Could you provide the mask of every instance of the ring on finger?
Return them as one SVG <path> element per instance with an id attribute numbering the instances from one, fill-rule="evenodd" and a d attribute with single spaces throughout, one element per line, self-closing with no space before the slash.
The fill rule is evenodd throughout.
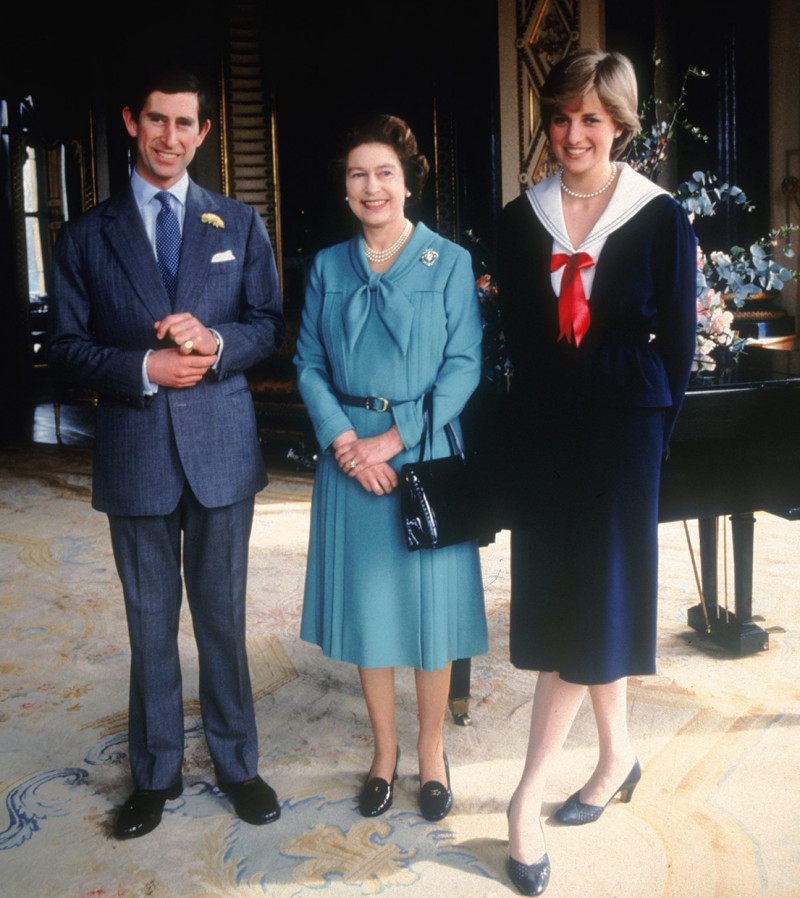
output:
<path id="1" fill-rule="evenodd" d="M 357 467 L 357 463 L 355 459 L 351 459 L 349 463 L 349 466 L 351 470 L 355 469 Z"/>
<path id="2" fill-rule="evenodd" d="M 190 339 L 184 343 L 184 348 L 188 350 L 192 350 L 194 345 L 193 341 L 194 340 Z"/>

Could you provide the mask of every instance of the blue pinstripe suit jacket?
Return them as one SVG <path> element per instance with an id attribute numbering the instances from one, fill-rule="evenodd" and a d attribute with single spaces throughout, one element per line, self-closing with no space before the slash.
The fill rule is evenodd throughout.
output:
<path id="1" fill-rule="evenodd" d="M 175 508 L 186 480 L 203 506 L 218 507 L 250 497 L 267 483 L 257 437 L 253 406 L 243 371 L 275 351 L 283 340 L 284 325 L 277 274 L 267 231 L 254 209 L 189 183 L 176 300 L 171 306 L 130 187 L 64 227 L 56 249 L 52 283 L 49 359 L 71 380 L 90 386 L 98 393 L 93 491 L 93 507 L 116 516 L 167 514 Z M 162 347 L 155 338 L 154 323 L 172 312 L 188 312 L 219 332 L 225 344 L 217 371 L 209 372 L 199 384 L 187 389 L 160 388 L 154 396 L 143 395 L 142 364 L 146 350 Z M 212 212 L 224 221 L 224 229 L 200 221 L 205 212 Z"/>

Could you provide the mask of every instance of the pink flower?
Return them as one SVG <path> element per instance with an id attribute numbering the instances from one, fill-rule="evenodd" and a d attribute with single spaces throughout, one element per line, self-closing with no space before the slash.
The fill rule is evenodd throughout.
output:
<path id="1" fill-rule="evenodd" d="M 729 331 L 733 320 L 733 314 L 728 311 L 724 311 L 719 307 L 714 309 L 708 322 L 705 328 L 707 333 L 718 336 L 724 334 Z"/>
<path id="2" fill-rule="evenodd" d="M 719 302 L 717 293 L 712 289 L 708 289 L 706 293 L 704 302 L 698 298 L 697 305 L 698 319 L 711 317 L 713 311 L 719 307 Z"/>

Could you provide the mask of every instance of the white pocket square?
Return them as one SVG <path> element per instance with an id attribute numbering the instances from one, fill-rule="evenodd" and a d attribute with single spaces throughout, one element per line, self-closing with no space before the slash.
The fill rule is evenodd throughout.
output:
<path id="1" fill-rule="evenodd" d="M 226 251 L 217 253 L 211 258 L 211 263 L 218 263 L 228 261 L 235 261 L 235 256 L 231 250 L 226 250 Z"/>

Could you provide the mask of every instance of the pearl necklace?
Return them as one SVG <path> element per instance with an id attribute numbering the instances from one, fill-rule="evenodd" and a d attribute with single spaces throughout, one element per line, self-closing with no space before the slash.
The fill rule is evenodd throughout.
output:
<path id="1" fill-rule="evenodd" d="M 383 263 L 393 257 L 400 249 L 407 240 L 412 230 L 413 226 L 410 220 L 406 220 L 406 224 L 401 234 L 387 249 L 380 251 L 371 249 L 364 240 L 365 252 L 368 260 L 373 263 Z"/>
<path id="2" fill-rule="evenodd" d="M 575 198 L 582 199 L 589 199 L 598 196 L 607 190 L 613 183 L 617 174 L 617 167 L 612 163 L 611 167 L 612 169 L 610 177 L 603 187 L 591 193 L 581 193 L 573 191 L 564 184 L 563 177 L 563 167 L 559 173 L 559 178 L 562 191 Z"/>

